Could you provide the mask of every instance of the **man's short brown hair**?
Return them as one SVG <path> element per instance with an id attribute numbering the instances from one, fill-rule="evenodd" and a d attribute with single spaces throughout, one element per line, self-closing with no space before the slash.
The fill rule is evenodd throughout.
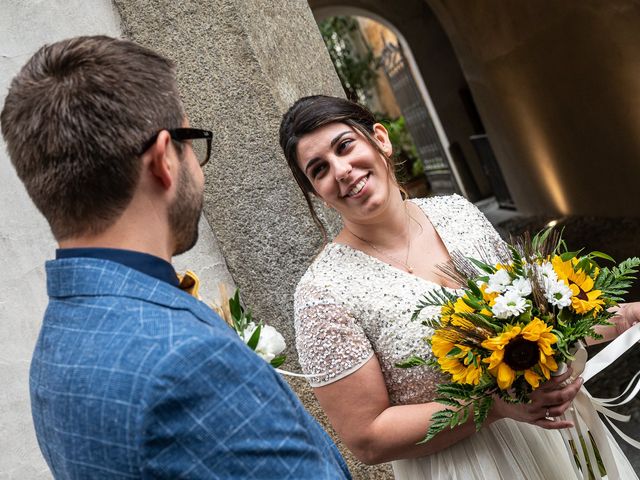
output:
<path id="1" fill-rule="evenodd" d="M 48 221 L 55 237 L 59 240 L 83 234 L 102 232 L 116 220 L 131 200 L 140 175 L 140 148 L 158 130 L 181 127 L 184 117 L 183 108 L 178 94 L 173 63 L 155 52 L 129 41 L 100 36 L 73 38 L 45 46 L 35 53 L 12 81 L 0 118 L 2 132 L 12 162 L 34 203 Z"/>

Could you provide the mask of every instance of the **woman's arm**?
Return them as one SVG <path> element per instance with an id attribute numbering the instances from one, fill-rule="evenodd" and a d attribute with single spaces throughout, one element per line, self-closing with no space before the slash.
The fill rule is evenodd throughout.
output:
<path id="1" fill-rule="evenodd" d="M 435 402 L 411 405 L 391 406 L 381 370 L 375 355 L 362 367 L 355 372 L 331 384 L 313 390 L 339 436 L 358 459 L 367 464 L 374 464 L 397 459 L 425 456 L 444 449 L 474 434 L 476 430 L 471 415 L 469 421 L 455 428 L 443 431 L 426 444 L 415 445 L 426 436 L 433 413 L 446 407 Z M 549 416 L 558 416 L 566 410 L 582 384 L 581 378 L 565 387 L 559 385 L 571 375 L 570 370 L 563 375 L 552 379 L 533 393 L 531 403 L 526 405 L 512 405 L 499 401 L 495 403 L 486 424 L 502 418 L 511 418 L 550 429 L 566 428 L 572 426 L 570 422 L 549 420 L 544 417 L 548 410 Z"/>
<path id="2" fill-rule="evenodd" d="M 604 337 L 598 340 L 590 338 L 586 338 L 587 345 L 594 345 L 610 341 L 614 339 L 622 333 L 640 321 L 640 302 L 618 304 L 618 307 L 612 307 L 609 311 L 616 314 L 608 320 L 614 325 L 606 326 L 596 326 L 595 331 Z"/>

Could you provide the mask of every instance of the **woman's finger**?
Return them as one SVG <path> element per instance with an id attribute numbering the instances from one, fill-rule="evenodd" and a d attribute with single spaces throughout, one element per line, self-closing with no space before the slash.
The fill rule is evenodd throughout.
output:
<path id="1" fill-rule="evenodd" d="M 549 419 L 543 418 L 533 422 L 533 424 L 542 428 L 549 429 L 558 429 L 571 428 L 574 426 L 573 422 L 563 420 Z"/>
<path id="2" fill-rule="evenodd" d="M 570 378 L 573 372 L 573 368 L 569 367 L 566 372 L 558 376 L 552 377 L 546 382 L 542 384 L 538 390 L 554 390 L 560 388 L 562 388 L 561 384 L 566 380 Z"/>
<path id="3" fill-rule="evenodd" d="M 580 389 L 584 381 L 582 377 L 579 377 L 570 384 L 555 390 L 548 390 L 541 393 L 536 402 L 546 405 L 559 405 L 573 400 Z"/>
<path id="4" fill-rule="evenodd" d="M 572 400 L 569 400 L 559 405 L 555 405 L 547 408 L 543 414 L 543 418 L 546 417 L 550 417 L 552 418 L 559 417 L 564 414 L 564 412 L 571 408 Z"/>

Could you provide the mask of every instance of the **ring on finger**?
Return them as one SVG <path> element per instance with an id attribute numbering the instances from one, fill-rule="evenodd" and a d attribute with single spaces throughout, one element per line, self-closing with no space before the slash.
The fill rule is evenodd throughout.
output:
<path id="1" fill-rule="evenodd" d="M 548 407 L 545 412 L 545 418 L 551 418 L 550 415 L 550 410 Z"/>

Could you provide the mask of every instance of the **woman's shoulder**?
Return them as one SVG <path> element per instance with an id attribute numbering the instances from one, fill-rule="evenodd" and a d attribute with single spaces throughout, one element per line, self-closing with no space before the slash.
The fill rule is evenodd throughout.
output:
<path id="1" fill-rule="evenodd" d="M 332 284 L 335 280 L 337 271 L 340 267 L 341 263 L 338 257 L 341 255 L 341 245 L 331 242 L 326 245 L 314 259 L 300 279 L 296 287 L 294 297 L 297 301 L 313 292 L 317 295 L 320 292 L 328 293 Z"/>
<path id="2" fill-rule="evenodd" d="M 439 212 L 443 213 L 454 214 L 460 211 L 479 211 L 475 205 L 459 194 L 453 194 L 449 195 L 442 195 L 427 197 L 415 198 L 410 200 L 422 209 L 431 213 Z"/>
<path id="3" fill-rule="evenodd" d="M 410 200 L 420 207 L 436 228 L 453 224 L 461 226 L 486 228 L 489 224 L 485 216 L 477 206 L 462 196 L 457 194 L 452 195 L 428 197 Z"/>

